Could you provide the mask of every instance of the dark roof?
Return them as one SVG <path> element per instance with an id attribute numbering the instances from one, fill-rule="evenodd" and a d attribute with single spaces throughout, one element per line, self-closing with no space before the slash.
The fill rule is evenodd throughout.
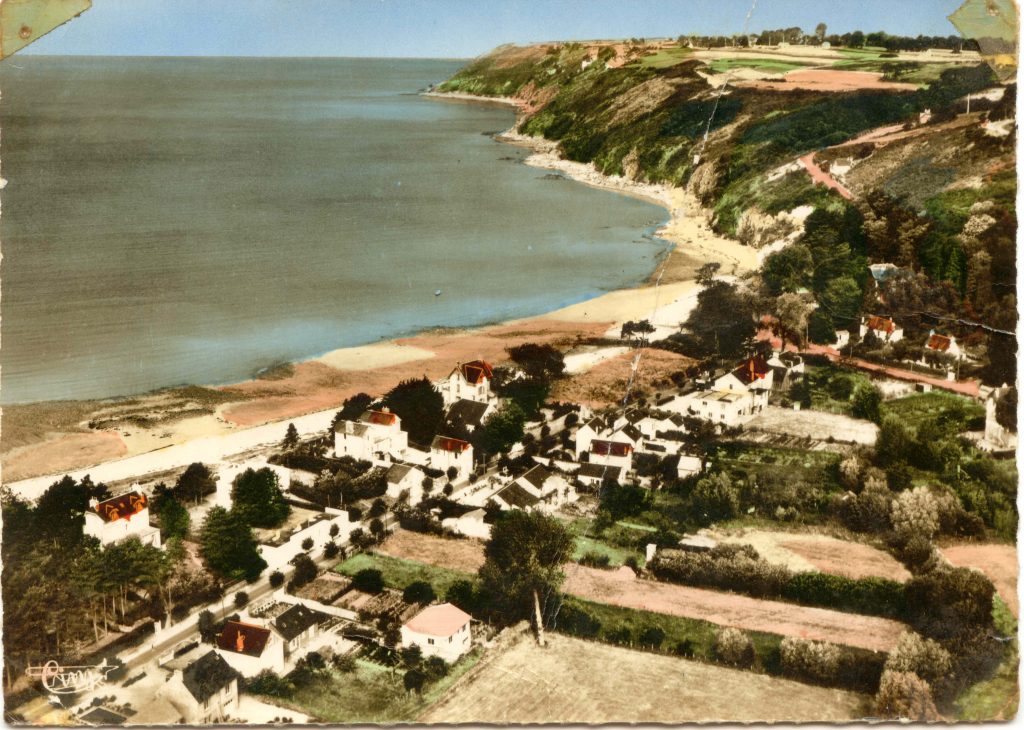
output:
<path id="1" fill-rule="evenodd" d="M 647 417 L 647 414 L 637 409 L 627 412 L 629 413 L 624 414 L 624 418 L 631 424 L 635 424 L 640 421 Z"/>
<path id="2" fill-rule="evenodd" d="M 463 452 L 470 448 L 471 445 L 465 441 L 451 437 L 441 436 L 435 436 L 431 444 L 431 448 L 441 450 L 452 452 Z"/>
<path id="3" fill-rule="evenodd" d="M 596 439 L 591 442 L 590 451 L 595 454 L 602 455 L 627 456 L 632 452 L 633 448 L 630 444 L 605 440 L 600 440 Z"/>
<path id="4" fill-rule="evenodd" d="M 448 410 L 446 416 L 447 422 L 454 425 L 477 426 L 481 424 L 485 414 L 488 409 L 488 404 L 466 399 L 460 399 L 451 405 Z"/>
<path id="5" fill-rule="evenodd" d="M 286 641 L 290 641 L 301 634 L 312 626 L 321 623 L 328 618 L 327 614 L 311 609 L 301 604 L 295 604 L 277 617 L 274 623 L 276 629 Z"/>
<path id="6" fill-rule="evenodd" d="M 81 715 L 78 719 L 92 725 L 110 726 L 113 725 L 123 725 L 126 719 L 126 717 L 102 707 L 96 707 Z"/>
<path id="7" fill-rule="evenodd" d="M 388 470 L 386 476 L 388 483 L 397 484 L 413 469 L 413 466 L 401 464 L 393 464 Z"/>
<path id="8" fill-rule="evenodd" d="M 110 522 L 120 519 L 130 520 L 132 516 L 144 510 L 148 505 L 146 495 L 133 491 L 99 503 L 92 509 L 106 522 Z"/>
<path id="9" fill-rule="evenodd" d="M 583 424 L 583 426 L 589 427 L 593 430 L 599 432 L 608 428 L 606 421 L 601 416 L 594 416 Z"/>
<path id="10" fill-rule="evenodd" d="M 622 428 L 620 431 L 635 442 L 639 442 L 643 438 L 642 434 L 634 425 L 629 425 Z"/>
<path id="11" fill-rule="evenodd" d="M 470 362 L 461 364 L 456 368 L 469 383 L 478 384 L 483 379 L 493 379 L 493 370 L 491 365 L 485 361 L 481 360 L 475 360 Z"/>
<path id="12" fill-rule="evenodd" d="M 548 469 L 541 465 L 536 465 L 519 478 L 525 480 L 539 489 L 542 489 L 546 481 L 554 475 Z"/>
<path id="13" fill-rule="evenodd" d="M 183 671 L 183 681 L 184 685 L 191 695 L 200 703 L 205 702 L 211 697 L 228 686 L 237 678 L 237 674 L 218 653 L 212 650 L 207 654 L 193 662 Z"/>
<path id="14" fill-rule="evenodd" d="M 261 626 L 235 621 L 228 621 L 217 638 L 217 645 L 222 650 L 249 656 L 257 657 L 261 655 L 270 637 L 270 630 Z"/>
<path id="15" fill-rule="evenodd" d="M 592 463 L 584 463 L 578 472 L 579 476 L 591 478 L 606 478 L 617 481 L 621 471 L 621 467 L 615 466 L 608 466 Z"/>
<path id="16" fill-rule="evenodd" d="M 732 373 L 742 384 L 749 385 L 756 381 L 764 378 L 772 370 L 763 355 L 758 355 L 751 357 L 740 363 Z"/>
<path id="17" fill-rule="evenodd" d="M 499 497 L 507 504 L 512 507 L 519 507 L 521 508 L 530 507 L 538 503 L 540 500 L 532 495 L 519 485 L 513 482 L 495 494 L 494 496 Z"/>

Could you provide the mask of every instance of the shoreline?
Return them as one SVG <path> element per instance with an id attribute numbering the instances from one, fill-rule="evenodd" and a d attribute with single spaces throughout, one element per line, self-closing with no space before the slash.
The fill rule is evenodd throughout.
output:
<path id="1" fill-rule="evenodd" d="M 326 413 L 338 410 L 345 398 L 363 390 L 377 396 L 407 377 L 442 377 L 457 361 L 483 357 L 501 362 L 505 348 L 527 340 L 558 343 L 570 352 L 583 340 L 611 336 L 627 320 L 650 319 L 662 337 L 676 331 L 676 323 L 686 319 L 700 289 L 692 275 L 700 262 L 721 261 L 723 275 L 738 275 L 759 266 L 757 251 L 711 232 L 706 214 L 693 195 L 682 189 L 604 175 L 590 165 L 558 158 L 557 143 L 516 133 L 519 119 L 513 128 L 494 137 L 497 141 L 530 149 L 524 164 L 557 172 L 578 183 L 642 199 L 667 209 L 670 218 L 652 234 L 669 244 L 651 274 L 640 285 L 606 292 L 578 303 L 528 317 L 462 329 L 422 331 L 414 335 L 330 350 L 316 357 L 281 365 L 284 377 L 253 379 L 203 389 L 221 394 L 225 401 L 203 415 L 180 418 L 167 417 L 146 428 L 119 422 L 116 429 L 82 430 L 81 423 L 121 402 L 150 400 L 153 412 L 160 413 L 161 400 L 176 389 L 166 388 L 141 396 L 123 396 L 95 401 L 97 407 L 73 428 L 56 429 L 2 452 L 3 483 L 16 487 L 18 481 L 47 478 L 185 445 L 198 439 L 241 436 L 245 431 L 301 418 L 308 422 L 320 422 Z M 523 108 L 515 100 L 425 92 L 423 96 L 472 103 L 487 102 Z M 47 401 L 23 405 L 24 409 L 46 409 Z M 7 406 L 8 415 L 20 406 Z"/>

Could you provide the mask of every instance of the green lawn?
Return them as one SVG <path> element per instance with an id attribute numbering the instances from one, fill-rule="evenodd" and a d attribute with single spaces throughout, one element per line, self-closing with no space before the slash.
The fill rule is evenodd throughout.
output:
<path id="1" fill-rule="evenodd" d="M 479 647 L 464 657 L 451 668 L 448 675 L 425 688 L 421 695 L 407 693 L 403 684 L 404 670 L 387 668 L 358 658 L 356 672 L 343 674 L 334 670 L 326 671 L 306 685 L 296 688 L 292 696 L 284 700 L 278 698 L 261 696 L 263 701 L 305 713 L 314 721 L 336 723 L 382 723 L 411 722 L 436 701 L 463 675 L 478 662 L 483 652 Z"/>
<path id="2" fill-rule="evenodd" d="M 461 580 L 472 580 L 475 576 L 471 574 L 374 553 L 363 553 L 351 557 L 335 567 L 335 571 L 351 576 L 366 568 L 380 570 L 386 585 L 392 588 L 403 589 L 411 583 L 418 581 L 429 582 L 437 595 L 443 597 L 454 582 Z"/>
<path id="3" fill-rule="evenodd" d="M 992 677 L 974 685 L 960 695 L 956 702 L 959 720 L 975 722 L 991 720 L 1007 720 L 1015 715 L 1019 702 L 1018 668 L 1019 658 L 1018 642 L 1016 638 L 1007 645 L 1004 659 Z M 1004 636 L 1017 636 L 1017 622 L 1003 601 L 997 595 L 994 599 L 993 614 L 997 630 Z"/>
<path id="4" fill-rule="evenodd" d="M 593 529 L 593 520 L 587 518 L 578 518 L 566 523 L 566 527 L 575 535 L 575 547 L 572 558 L 576 562 L 584 555 L 588 553 L 595 553 L 609 556 L 609 565 L 622 566 L 630 556 L 636 559 L 639 565 L 644 565 L 643 556 L 632 541 L 620 539 L 614 539 L 620 531 L 634 532 L 625 528 L 621 528 L 617 525 L 607 529 L 600 534 Z M 653 528 L 641 527 L 641 531 Z"/>
<path id="5" fill-rule="evenodd" d="M 719 445 L 710 457 L 713 463 L 731 474 L 740 471 L 753 475 L 764 472 L 776 472 L 782 470 L 794 478 L 802 477 L 807 479 L 816 478 L 840 461 L 841 457 L 837 454 L 825 451 L 813 451 L 735 442 Z"/>
<path id="6" fill-rule="evenodd" d="M 894 415 L 910 428 L 917 428 L 926 420 L 937 416 L 944 415 L 966 421 L 984 417 L 984 406 L 970 399 L 953 394 L 939 391 L 933 391 L 928 393 L 916 393 L 900 398 L 882 403 L 882 415 Z"/>
<path id="7" fill-rule="evenodd" d="M 871 379 L 865 374 L 855 371 L 828 365 L 829 366 L 810 367 L 806 369 L 807 379 L 811 389 L 812 409 L 844 415 L 851 415 L 851 397 L 856 388 L 863 386 L 872 387 Z"/>
<path id="8" fill-rule="evenodd" d="M 692 50 L 687 48 L 679 47 L 661 50 L 651 55 L 645 56 L 639 59 L 640 66 L 658 69 L 670 67 L 676 65 L 685 60 L 692 55 Z"/>
<path id="9" fill-rule="evenodd" d="M 769 59 L 745 58 L 723 58 L 712 61 L 709 66 L 713 73 L 723 73 L 738 68 L 749 68 L 769 72 L 776 72 L 783 74 L 789 71 L 805 68 L 807 64 Z"/>

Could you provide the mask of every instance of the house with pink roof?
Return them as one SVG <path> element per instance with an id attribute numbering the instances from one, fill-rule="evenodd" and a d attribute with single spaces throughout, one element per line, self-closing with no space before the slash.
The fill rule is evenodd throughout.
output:
<path id="1" fill-rule="evenodd" d="M 451 603 L 444 603 L 427 607 L 400 627 L 401 647 L 418 646 L 424 657 L 438 656 L 450 663 L 454 662 L 470 650 L 472 643 L 470 622 L 472 617 Z"/>

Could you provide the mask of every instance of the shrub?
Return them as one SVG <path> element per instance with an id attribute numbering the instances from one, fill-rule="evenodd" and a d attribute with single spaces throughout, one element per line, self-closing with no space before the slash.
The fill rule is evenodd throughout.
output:
<path id="1" fill-rule="evenodd" d="M 235 594 L 234 600 L 234 604 L 236 608 L 241 608 L 245 606 L 249 601 L 249 597 L 247 593 L 243 591 L 240 591 Z"/>
<path id="2" fill-rule="evenodd" d="M 580 564 L 595 567 L 608 567 L 610 563 L 610 558 L 608 555 L 592 551 L 589 551 L 580 557 L 578 561 Z"/>
<path id="3" fill-rule="evenodd" d="M 940 717 L 934 703 L 929 685 L 915 674 L 907 672 L 886 671 L 882 676 L 876 700 L 876 711 L 879 716 L 888 719 L 905 719 L 913 722 L 938 721 Z"/>
<path id="4" fill-rule="evenodd" d="M 640 645 L 644 647 L 648 647 L 654 649 L 658 649 L 664 641 L 666 635 L 664 630 L 656 626 L 652 626 L 646 628 L 640 632 L 637 638 Z"/>
<path id="5" fill-rule="evenodd" d="M 699 480 L 691 495 L 691 501 L 694 512 L 701 518 L 703 523 L 707 524 L 735 517 L 739 509 L 739 495 L 738 490 L 724 472 Z"/>
<path id="6" fill-rule="evenodd" d="M 384 582 L 382 574 L 380 570 L 369 568 L 358 571 L 353 577 L 352 584 L 353 588 L 366 593 L 376 594 L 381 592 L 384 588 Z"/>
<path id="7" fill-rule="evenodd" d="M 939 513 L 937 501 L 928 488 L 922 486 L 903 492 L 893 500 L 891 516 L 893 527 L 898 535 L 906 538 L 919 537 L 930 539 L 936 534 L 939 526 Z"/>
<path id="8" fill-rule="evenodd" d="M 303 550 L 310 550 L 314 545 L 314 541 L 312 537 L 307 537 L 302 541 L 301 546 Z"/>
<path id="9" fill-rule="evenodd" d="M 403 592 L 403 600 L 405 603 L 412 604 L 418 603 L 423 604 L 427 604 L 436 599 L 436 595 L 432 587 L 429 583 L 422 581 L 415 581 L 407 586 Z"/>
<path id="10" fill-rule="evenodd" d="M 417 694 L 421 693 L 423 687 L 426 681 L 426 675 L 420 670 L 415 668 L 407 671 L 403 677 L 403 684 L 406 691 L 409 692 L 415 691 Z"/>
<path id="11" fill-rule="evenodd" d="M 798 679 L 829 684 L 834 683 L 840 667 L 841 655 L 839 646 L 826 642 L 818 642 L 798 638 L 788 637 L 783 639 L 780 645 L 781 667 L 783 672 Z"/>
<path id="12" fill-rule="evenodd" d="M 337 671 L 347 674 L 355 672 L 357 668 L 355 657 L 351 654 L 335 654 L 332 660 L 332 664 Z"/>
<path id="13" fill-rule="evenodd" d="M 295 690 L 294 684 L 287 679 L 281 677 L 269 670 L 264 670 L 244 683 L 245 691 L 251 694 L 285 698 L 289 697 Z"/>
<path id="14" fill-rule="evenodd" d="M 304 553 L 300 553 L 293 558 L 290 562 L 294 566 L 294 570 L 290 584 L 293 590 L 301 587 L 307 584 L 316 578 L 318 571 L 316 564 L 309 556 Z"/>
<path id="15" fill-rule="evenodd" d="M 695 649 L 693 641 L 689 639 L 684 639 L 676 643 L 676 644 L 673 648 L 673 653 L 679 656 L 688 657 L 693 657 L 695 653 Z"/>
<path id="16" fill-rule="evenodd" d="M 829 607 L 837 610 L 883 616 L 898 619 L 904 617 L 910 599 L 905 595 L 904 586 L 896 581 L 874 577 L 856 579 L 830 574 L 809 572 L 794 575 L 786 584 L 782 594 L 784 598 L 800 603 Z"/>
<path id="17" fill-rule="evenodd" d="M 952 660 L 949 652 L 933 640 L 924 638 L 913 632 L 905 632 L 901 636 L 897 645 L 889 654 L 885 667 L 886 671 L 913 673 L 927 682 L 932 683 L 952 670 Z"/>
<path id="18" fill-rule="evenodd" d="M 738 629 L 728 627 L 718 631 L 714 646 L 715 657 L 724 663 L 737 667 L 748 668 L 753 664 L 756 657 L 753 644 L 748 636 Z"/>
<path id="19" fill-rule="evenodd" d="M 332 541 L 325 544 L 324 549 L 324 557 L 328 559 L 333 559 L 337 557 L 340 551 L 338 544 Z"/>
<path id="20" fill-rule="evenodd" d="M 605 637 L 610 643 L 621 645 L 632 645 L 632 633 L 629 626 L 621 625 L 605 631 Z"/>
<path id="21" fill-rule="evenodd" d="M 550 628 L 569 634 L 586 638 L 591 638 L 597 636 L 601 628 L 601 622 L 585 610 L 572 604 L 567 603 L 562 605 L 561 609 L 554 614 L 550 623 Z"/>
<path id="22" fill-rule="evenodd" d="M 269 577 L 269 582 L 272 588 L 278 588 L 284 583 L 285 577 L 283 573 L 279 570 L 275 570 Z"/>
<path id="23" fill-rule="evenodd" d="M 953 568 L 941 567 L 909 580 L 905 587 L 906 600 L 909 610 L 908 621 L 920 634 L 940 640 L 950 639 L 978 629 L 989 630 L 993 625 L 992 613 L 994 588 L 990 580 L 978 572 L 967 568 Z"/>
<path id="24" fill-rule="evenodd" d="M 449 666 L 445 660 L 438 656 L 433 656 L 428 658 L 424 664 L 424 670 L 427 676 L 428 681 L 435 681 L 447 675 L 449 670 Z"/>

